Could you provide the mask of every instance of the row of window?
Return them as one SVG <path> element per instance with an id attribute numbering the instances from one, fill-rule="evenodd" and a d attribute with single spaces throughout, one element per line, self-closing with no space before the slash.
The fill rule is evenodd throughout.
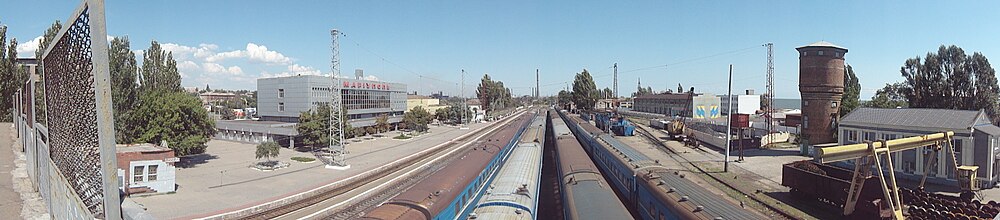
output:
<path id="1" fill-rule="evenodd" d="M 821 50 L 818 50 L 814 55 L 823 56 L 825 55 L 825 51 Z M 842 57 L 843 53 L 842 55 L 839 51 L 837 52 L 835 52 L 834 57 Z M 803 51 L 802 54 L 802 56 L 807 56 L 810 54 L 809 51 Z"/>
<path id="2" fill-rule="evenodd" d="M 157 181 L 157 171 L 158 165 L 150 165 L 146 166 L 133 166 L 133 183 L 143 182 L 148 181 Z M 144 171 L 148 170 L 148 172 Z"/>

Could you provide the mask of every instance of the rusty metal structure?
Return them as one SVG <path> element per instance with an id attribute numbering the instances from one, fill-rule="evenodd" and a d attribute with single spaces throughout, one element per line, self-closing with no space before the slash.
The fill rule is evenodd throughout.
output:
<path id="1" fill-rule="evenodd" d="M 107 35 L 103 0 L 84 0 L 72 14 L 42 55 L 41 62 L 44 72 L 43 76 L 50 156 L 52 161 L 78 197 L 96 218 L 111 219 L 121 219 L 115 151 L 115 143 L 109 72 Z"/>

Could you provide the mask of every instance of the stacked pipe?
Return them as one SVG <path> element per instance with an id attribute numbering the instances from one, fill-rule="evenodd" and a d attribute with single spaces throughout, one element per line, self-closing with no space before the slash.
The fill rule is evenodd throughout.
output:
<path id="1" fill-rule="evenodd" d="M 926 192 L 902 188 L 901 193 L 904 203 L 909 204 L 908 213 L 910 218 L 917 219 L 994 219 L 1000 211 L 1000 205 L 994 201 L 983 203 L 977 200 L 970 201 L 961 199 L 957 197 L 935 194 Z"/>

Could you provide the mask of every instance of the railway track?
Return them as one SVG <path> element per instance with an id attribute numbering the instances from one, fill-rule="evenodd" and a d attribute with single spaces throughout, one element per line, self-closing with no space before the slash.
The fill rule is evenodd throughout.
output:
<path id="1" fill-rule="evenodd" d="M 463 146 L 467 145 L 497 130 L 500 126 L 490 126 L 481 128 L 450 141 L 435 146 L 357 175 L 322 187 L 297 194 L 267 203 L 254 206 L 235 211 L 210 216 L 201 219 L 273 219 L 277 218 L 288 219 L 327 217 L 331 214 L 336 214 L 330 210 L 336 207 L 350 208 L 360 206 L 364 206 L 355 203 L 347 204 L 350 200 L 356 200 L 363 194 L 372 191 L 360 192 L 366 189 L 384 187 L 391 180 L 396 180 L 403 174 L 417 173 L 417 167 L 425 167 L 421 161 L 425 162 L 432 158 L 436 160 L 453 153 Z M 343 195 L 355 195 L 345 201 L 325 207 L 316 206 L 329 203 L 331 199 Z M 509 123 L 515 118 L 520 116 L 523 112 L 498 122 L 499 124 Z M 320 210 L 318 211 L 306 210 L 308 208 Z M 402 187 L 398 183 L 392 187 Z M 392 193 L 378 193 L 379 195 Z M 365 200 L 372 200 L 370 196 Z M 368 204 L 372 202 L 362 201 Z"/>
<path id="2" fill-rule="evenodd" d="M 774 212 L 787 219 L 797 219 L 798 217 L 778 207 L 776 207 L 767 202 L 757 198 L 757 195 L 751 193 L 745 192 L 734 186 L 730 183 L 717 177 L 704 170 L 693 162 L 682 156 L 679 153 L 668 147 L 660 140 L 653 135 L 645 128 L 641 126 L 636 126 L 636 131 L 644 138 L 657 145 L 662 150 L 666 151 L 672 160 L 681 164 L 688 164 L 688 171 L 702 173 L 706 174 L 715 181 L 720 183 L 746 197 L 751 199 L 765 207 L 770 211 Z M 690 169 L 690 167 L 696 168 L 694 170 Z"/>

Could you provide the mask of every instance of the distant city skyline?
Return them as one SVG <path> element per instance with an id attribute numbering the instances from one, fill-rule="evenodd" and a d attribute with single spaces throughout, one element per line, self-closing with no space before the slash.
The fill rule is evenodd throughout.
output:
<path id="1" fill-rule="evenodd" d="M 628 3 L 587 1 L 559 2 L 510 1 L 492 2 L 437 1 L 429 2 L 311 2 L 307 3 L 223 1 L 198 2 L 176 1 L 128 2 L 107 1 L 108 35 L 130 37 L 133 51 L 142 52 L 154 38 L 175 54 L 185 87 L 232 89 L 255 89 L 256 77 L 330 73 L 330 29 L 337 28 L 347 35 L 341 38 L 341 73 L 350 77 L 359 68 L 373 79 L 409 84 L 408 89 L 426 95 L 440 91 L 452 96 L 460 92 L 461 70 L 465 69 L 465 96 L 475 95 L 475 87 L 484 72 L 503 83 L 517 95 L 532 95 L 535 68 L 540 70 L 541 95 L 554 95 L 572 81 L 574 74 L 586 69 L 594 75 L 598 88 L 612 87 L 612 64 L 619 63 L 619 95 L 627 96 L 635 91 L 637 80 L 657 91 L 676 88 L 678 83 L 699 92 L 725 94 L 728 64 L 734 64 L 733 92 L 749 89 L 764 93 L 766 53 L 763 43 L 774 42 L 776 98 L 798 98 L 798 58 L 793 48 L 822 40 L 850 48 L 845 60 L 854 67 L 862 85 L 861 99 L 866 100 L 885 84 L 901 81 L 899 69 L 905 60 L 937 50 L 940 45 L 958 45 L 968 53 L 981 52 L 989 58 L 1000 58 L 1000 46 L 993 38 L 1000 35 L 996 10 L 1000 3 L 993 1 L 949 2 L 889 2 L 849 1 L 827 2 L 673 2 L 645 1 Z M 7 2 L 0 10 L 0 23 L 8 26 L 7 38 L 17 38 L 19 57 L 33 57 L 38 38 L 53 21 L 66 19 L 65 15 L 76 7 L 77 1 L 17 1 Z"/>

